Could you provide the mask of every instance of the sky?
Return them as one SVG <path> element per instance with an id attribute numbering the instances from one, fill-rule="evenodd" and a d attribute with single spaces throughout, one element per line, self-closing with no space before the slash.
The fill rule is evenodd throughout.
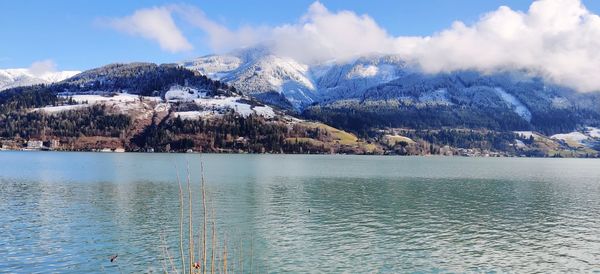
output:
<path id="1" fill-rule="evenodd" d="M 211 47 L 207 45 L 204 32 L 179 24 L 195 47 L 192 51 L 174 53 L 162 50 L 159 45 L 146 40 L 120 33 L 99 23 L 102 19 L 127 16 L 140 9 L 175 4 L 193 5 L 204 11 L 209 17 L 231 28 L 235 28 L 246 25 L 266 25 L 273 26 L 296 22 L 314 1 L 308 0 L 281 1 L 277 0 L 249 1 L 216 0 L 200 1 L 171 1 L 153 0 L 131 1 L 109 0 L 97 1 L 61 0 L 45 1 L 22 0 L 18 1 L 0 1 L 0 38 L 0 68 L 28 67 L 34 62 L 44 60 L 53 60 L 59 70 L 83 70 L 115 62 L 146 61 L 161 63 L 178 61 L 212 53 Z M 350 10 L 360 14 L 367 14 L 373 18 L 392 35 L 430 35 L 451 25 L 453 21 L 459 20 L 468 23 L 474 22 L 484 13 L 505 5 L 518 10 L 526 10 L 531 2 L 520 0 L 505 1 L 495 0 L 444 0 L 410 1 L 385 0 L 375 1 L 348 0 L 321 1 L 329 10 Z M 584 1 L 587 7 L 595 11 L 600 11 L 600 1 Z"/>
<path id="2" fill-rule="evenodd" d="M 600 81 L 582 81 L 596 65 L 600 66 L 599 45 L 596 41 L 600 34 L 600 1 L 592 0 L 540 0 L 536 2 L 520 0 L 429 0 L 425 1 L 391 0 L 370 1 L 358 0 L 294 0 L 234 1 L 230 0 L 180 1 L 148 0 L 134 1 L 23 0 L 0 2 L 0 68 L 26 68 L 42 62 L 57 70 L 83 70 L 117 62 L 143 61 L 161 63 L 175 62 L 213 53 L 221 53 L 240 47 L 266 44 L 276 52 L 306 63 L 349 59 L 359 54 L 376 53 L 399 54 L 429 72 L 469 69 L 487 71 L 508 68 L 529 70 L 559 83 L 569 85 L 581 90 L 600 89 Z"/>

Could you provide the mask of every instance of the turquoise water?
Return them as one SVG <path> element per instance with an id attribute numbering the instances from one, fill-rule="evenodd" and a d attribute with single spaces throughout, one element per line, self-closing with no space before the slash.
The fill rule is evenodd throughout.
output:
<path id="1" fill-rule="evenodd" d="M 219 239 L 227 239 L 231 260 L 242 250 L 244 272 L 349 272 L 353 273 L 442 272 L 583 272 L 600 271 L 600 161 L 591 159 L 474 158 L 276 155 L 121 154 L 37 152 L 0 152 L 0 272 L 23 273 L 68 273 L 97 272 L 101 273 L 162 272 L 165 245 L 177 264 L 179 205 L 176 166 L 184 176 L 186 163 L 190 165 L 194 196 L 199 195 L 199 164 L 203 161 L 210 208 L 214 208 Z M 112 264 L 109 258 L 116 253 L 119 257 Z M 196 208 L 195 220 L 201 219 L 200 211 Z"/>

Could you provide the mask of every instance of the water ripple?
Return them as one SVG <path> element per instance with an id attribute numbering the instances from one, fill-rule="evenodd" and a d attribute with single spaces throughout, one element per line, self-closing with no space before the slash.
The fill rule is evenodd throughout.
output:
<path id="1" fill-rule="evenodd" d="M 342 156 L 327 158 L 228 155 L 209 155 L 205 157 L 210 201 L 215 207 L 220 239 L 227 233 L 232 242 L 242 240 L 245 247 L 253 243 L 255 260 L 264 272 L 358 273 L 439 272 L 591 272 L 600 270 L 600 176 L 597 162 L 506 159 L 476 161 L 452 158 L 359 158 Z M 161 234 L 165 235 L 169 249 L 176 250 L 178 231 L 178 188 L 170 166 L 165 166 L 164 156 L 123 156 L 134 163 L 102 155 L 92 161 L 89 154 L 58 154 L 61 165 L 29 159 L 21 164 L 33 164 L 40 174 L 15 173 L 8 168 L 19 163 L 18 157 L 9 162 L 0 161 L 0 272 L 15 273 L 149 272 L 161 270 Z M 97 174 L 80 174 L 67 167 L 73 161 L 107 167 Z M 55 177 L 45 176 L 44 165 L 48 165 Z M 184 154 L 169 160 L 181 161 L 190 159 Z M 110 263 L 109 257 L 119 253 L 117 263 Z M 297 167 L 292 171 L 282 171 L 282 167 Z"/>

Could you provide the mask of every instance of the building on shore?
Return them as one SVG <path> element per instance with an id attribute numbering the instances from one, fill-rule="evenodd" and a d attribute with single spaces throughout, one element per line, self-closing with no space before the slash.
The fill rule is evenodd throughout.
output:
<path id="1" fill-rule="evenodd" d="M 26 144 L 26 149 L 29 150 L 40 150 L 45 148 L 42 141 L 36 140 L 28 140 Z"/>
<path id="2" fill-rule="evenodd" d="M 47 145 L 50 150 L 59 150 L 61 148 L 60 141 L 61 140 L 53 139 L 49 141 L 48 140 L 48 145 Z"/>
<path id="3" fill-rule="evenodd" d="M 0 150 L 17 150 L 22 149 L 23 145 L 24 144 L 13 140 L 1 140 L 0 143 Z"/>

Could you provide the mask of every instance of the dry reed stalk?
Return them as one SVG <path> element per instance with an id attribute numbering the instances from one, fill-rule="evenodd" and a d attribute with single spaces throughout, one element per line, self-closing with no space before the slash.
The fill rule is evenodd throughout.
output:
<path id="1" fill-rule="evenodd" d="M 168 273 L 167 267 L 166 264 L 166 258 L 168 255 L 165 243 L 164 237 L 161 233 L 160 237 L 163 244 L 162 250 L 163 254 L 163 260 L 161 260 L 161 262 L 163 269 L 164 273 Z"/>
<path id="2" fill-rule="evenodd" d="M 199 224 L 198 227 L 198 259 L 199 261 L 202 257 L 202 229 Z"/>
<path id="3" fill-rule="evenodd" d="M 192 204 L 192 195 L 190 178 L 189 161 L 187 164 L 187 183 L 189 207 L 189 237 L 188 250 L 190 265 L 190 269 L 189 273 L 191 274 L 193 273 L 194 251 L 193 229 L 193 222 L 192 215 L 193 211 Z"/>
<path id="4" fill-rule="evenodd" d="M 211 260 L 211 273 L 215 273 L 215 259 L 216 241 L 216 227 L 215 220 L 216 218 L 214 209 L 214 205 L 213 204 L 212 211 L 212 241 Z"/>
<path id="5" fill-rule="evenodd" d="M 205 189 L 204 170 L 203 163 L 201 160 L 201 187 L 202 197 L 203 219 L 203 265 L 202 269 L 204 274 L 206 273 L 206 252 L 206 225 L 207 221 L 206 210 L 206 196 Z"/>
<path id="6" fill-rule="evenodd" d="M 239 252 L 240 250 L 240 255 L 238 259 L 238 265 L 240 269 L 240 273 L 244 274 L 243 273 L 243 259 L 242 261 L 243 255 L 243 243 L 241 237 L 240 239 L 240 247 Z"/>
<path id="7" fill-rule="evenodd" d="M 164 258 L 168 258 L 169 263 L 171 268 L 173 269 L 173 273 L 177 273 L 178 274 L 178 272 L 173 261 L 173 258 L 168 250 L 168 246 L 163 231 L 163 234 L 161 234 L 161 240 L 163 244 L 163 254 Z M 168 274 L 167 267 L 166 261 L 165 263 L 163 259 L 163 268 L 166 274 L 167 272 Z"/>
<path id="8" fill-rule="evenodd" d="M 183 219 L 184 215 L 183 200 L 183 193 L 182 186 L 179 173 L 179 170 L 176 165 L 177 174 L 177 178 L 179 189 L 180 213 L 180 252 L 182 267 L 182 273 L 186 273 L 186 268 L 184 252 L 183 245 Z"/>
<path id="9" fill-rule="evenodd" d="M 226 274 L 228 273 L 227 254 L 227 246 L 226 237 L 224 234 L 223 244 L 224 242 L 223 251 L 223 273 Z"/>
<path id="10" fill-rule="evenodd" d="M 250 251 L 250 274 L 252 274 L 253 270 L 253 236 L 251 236 Z"/>
<path id="11" fill-rule="evenodd" d="M 243 242 L 241 237 L 239 243 L 239 258 L 236 260 L 235 256 L 230 259 L 227 243 L 225 236 L 223 238 L 223 247 L 222 258 L 218 258 L 216 218 L 214 204 L 211 203 L 212 207 L 212 214 L 210 222 L 212 227 L 211 238 L 210 271 L 207 265 L 208 261 L 207 238 L 207 227 L 208 223 L 206 190 L 203 161 L 201 164 L 201 189 L 203 217 L 202 224 L 202 228 L 198 230 L 198 260 L 202 259 L 202 263 L 194 260 L 194 251 L 195 246 L 193 234 L 193 199 L 190 175 L 189 162 L 187 163 L 187 170 L 188 214 L 189 229 L 188 242 L 188 250 L 187 261 L 184 252 L 184 214 L 185 210 L 184 205 L 184 194 L 183 187 L 178 168 L 177 171 L 177 178 L 179 190 L 180 219 L 179 226 L 179 246 L 181 258 L 182 269 L 182 273 L 196 274 L 201 273 L 206 274 L 208 270 L 212 274 L 217 273 L 236 273 L 238 269 L 240 273 L 244 273 L 244 261 Z M 163 252 L 168 261 L 162 260 L 164 273 L 169 273 L 169 263 L 174 273 L 180 274 L 173 262 L 173 258 L 169 252 L 166 243 L 164 245 Z M 253 239 L 250 244 L 251 252 L 250 273 L 254 272 L 253 251 Z M 237 249 L 233 248 L 232 254 L 236 254 Z M 165 237 L 161 235 L 161 239 L 166 242 Z M 200 239 L 200 230 L 202 234 L 202 239 Z M 186 268 L 186 261 L 190 263 Z M 222 270 L 220 263 L 222 260 Z M 199 246 L 202 241 L 202 247 Z"/>

